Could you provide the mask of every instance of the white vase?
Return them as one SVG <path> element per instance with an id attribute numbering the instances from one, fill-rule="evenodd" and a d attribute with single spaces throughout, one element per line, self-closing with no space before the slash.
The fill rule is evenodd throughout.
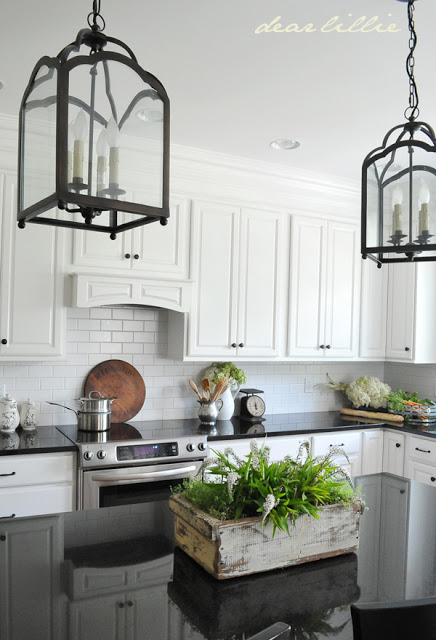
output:
<path id="1" fill-rule="evenodd" d="M 231 388 L 227 388 L 225 392 L 219 397 L 222 399 L 223 403 L 222 407 L 217 416 L 217 421 L 228 420 L 232 418 L 235 408 L 234 398 L 230 389 Z"/>

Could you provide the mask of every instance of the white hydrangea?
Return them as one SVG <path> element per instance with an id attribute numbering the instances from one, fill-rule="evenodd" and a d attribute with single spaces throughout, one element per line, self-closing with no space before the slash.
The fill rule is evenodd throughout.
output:
<path id="1" fill-rule="evenodd" d="M 390 386 L 382 382 L 377 377 L 371 377 L 363 376 L 348 385 L 345 392 L 349 399 L 355 407 L 368 406 L 375 409 L 387 407 L 387 399 L 391 390 Z"/>

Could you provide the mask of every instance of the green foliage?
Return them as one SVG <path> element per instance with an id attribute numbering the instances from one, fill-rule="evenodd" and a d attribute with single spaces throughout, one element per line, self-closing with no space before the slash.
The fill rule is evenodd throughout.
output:
<path id="1" fill-rule="evenodd" d="M 405 401 L 410 402 L 417 403 L 430 406 L 435 404 L 434 402 L 428 399 L 419 399 L 418 395 L 416 392 L 410 395 L 408 395 L 403 389 L 398 389 L 397 391 L 389 394 L 388 399 L 388 406 L 391 410 L 400 412 L 403 411 Z"/>
<path id="2" fill-rule="evenodd" d="M 247 380 L 246 374 L 242 369 L 238 369 L 233 363 L 229 362 L 218 363 L 214 362 L 205 372 L 205 377 L 208 378 L 211 385 L 215 386 L 220 380 L 225 379 L 228 381 L 230 388 L 234 390 L 238 388 L 240 384 L 244 384 Z"/>
<path id="3" fill-rule="evenodd" d="M 206 461 L 198 477 L 186 480 L 175 491 L 182 494 L 197 507 L 215 517 L 225 520 L 260 516 L 264 524 L 270 521 L 273 523 L 273 536 L 277 528 L 289 533 L 288 520 L 294 522 L 300 515 L 305 514 L 318 518 L 318 512 L 321 506 L 340 502 L 348 504 L 359 499 L 359 492 L 354 488 L 348 475 L 344 470 L 333 462 L 332 456 L 338 453 L 346 455 L 344 451 L 335 449 L 326 456 L 315 458 L 308 453 L 308 443 L 303 444 L 296 459 L 287 456 L 283 461 L 269 463 L 269 449 L 265 444 L 259 449 L 255 440 L 250 443 L 251 453 L 242 460 L 230 449 L 226 449 L 225 453 L 214 452 L 218 458 Z"/>

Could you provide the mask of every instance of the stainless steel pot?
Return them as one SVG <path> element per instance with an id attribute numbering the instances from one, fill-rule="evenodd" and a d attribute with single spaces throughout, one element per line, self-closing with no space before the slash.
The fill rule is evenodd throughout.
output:
<path id="1" fill-rule="evenodd" d="M 111 428 L 111 403 L 118 398 L 108 398 L 104 397 L 97 391 L 91 391 L 87 397 L 77 399 L 76 402 L 78 402 L 81 408 L 77 411 L 59 403 L 47 402 L 53 405 L 60 406 L 75 413 L 77 417 L 78 429 L 85 431 L 105 431 Z"/>

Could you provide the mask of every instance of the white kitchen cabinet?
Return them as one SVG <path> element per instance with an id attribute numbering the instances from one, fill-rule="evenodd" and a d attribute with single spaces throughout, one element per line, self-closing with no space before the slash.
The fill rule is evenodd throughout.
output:
<path id="1" fill-rule="evenodd" d="M 288 219 L 284 214 L 238 207 L 210 202 L 195 202 L 194 207 L 192 253 L 192 277 L 195 283 L 185 354 L 189 358 L 219 358 L 246 359 L 252 357 L 270 359 L 280 356 L 280 339 L 281 315 L 284 311 L 282 299 L 283 291 L 284 258 L 286 254 L 286 226 Z"/>
<path id="2" fill-rule="evenodd" d="M 384 439 L 383 444 L 383 472 L 394 474 L 400 476 L 404 476 L 405 444 L 405 438 L 404 434 L 394 431 L 385 430 L 383 435 Z"/>
<path id="3" fill-rule="evenodd" d="M 312 435 L 312 452 L 315 457 L 327 455 L 337 448 L 343 449 L 347 455 L 347 457 L 339 453 L 332 456 L 333 460 L 347 471 L 351 477 L 361 475 L 362 464 L 361 460 L 362 448 L 362 431 L 339 431 Z"/>
<path id="4" fill-rule="evenodd" d="M 288 356 L 294 358 L 351 358 L 356 356 L 358 351 L 358 321 L 360 265 L 358 247 L 358 227 L 352 223 L 329 221 L 322 219 L 292 216 L 291 227 L 291 262 L 289 316 Z"/>
<path id="5" fill-rule="evenodd" d="M 361 474 L 365 475 L 381 473 L 383 469 L 383 451 L 384 437 L 383 430 L 380 429 L 376 430 L 362 430 L 362 449 L 361 470 Z"/>
<path id="6" fill-rule="evenodd" d="M 405 361 L 420 363 L 436 363 L 436 333 L 434 329 L 436 318 L 436 307 L 432 293 L 436 287 L 436 266 L 434 262 L 414 264 L 407 263 L 389 264 L 388 287 L 386 360 Z"/>
<path id="7" fill-rule="evenodd" d="M 147 278 L 184 279 L 189 278 L 189 251 L 190 205 L 189 200 L 172 195 L 170 206 L 170 217 L 167 225 L 163 226 L 158 222 L 145 225 L 119 234 L 115 240 L 110 240 L 109 235 L 76 230 L 73 237 L 73 267 L 84 267 L 93 268 L 98 272 L 102 269 L 117 272 L 127 272 L 131 271 L 146 275 Z M 118 213 L 123 222 L 129 220 L 128 214 Z"/>
<path id="8" fill-rule="evenodd" d="M 58 640 L 63 637 L 60 604 L 59 600 L 61 588 L 60 577 L 62 556 L 60 515 L 56 517 L 32 518 L 17 521 L 3 521 L 0 525 L 0 591 L 2 595 L 0 599 L 0 624 L 2 640 L 18 640 L 28 638 L 32 640 Z"/>
<path id="9" fill-rule="evenodd" d="M 75 510 L 76 494 L 75 455 L 72 451 L 49 453 L 0 456 L 0 518 L 21 517 L 66 512 Z"/>
<path id="10" fill-rule="evenodd" d="M 407 434 L 406 438 L 404 476 L 413 480 L 416 480 L 436 487 L 436 439 L 433 439 Z"/>
<path id="11" fill-rule="evenodd" d="M 362 359 L 380 361 L 385 359 L 386 353 L 387 307 L 388 271 L 386 267 L 380 268 L 370 259 L 362 260 L 361 281 L 360 329 L 359 342 L 359 355 Z"/>
<path id="12" fill-rule="evenodd" d="M 24 230 L 18 229 L 16 219 L 16 180 L 14 176 L 1 174 L 0 179 L 0 360 L 28 361 L 56 359 L 63 355 L 65 343 L 65 310 L 63 298 L 64 275 L 63 270 L 63 232 L 59 228 L 41 225 L 28 224 Z"/>

